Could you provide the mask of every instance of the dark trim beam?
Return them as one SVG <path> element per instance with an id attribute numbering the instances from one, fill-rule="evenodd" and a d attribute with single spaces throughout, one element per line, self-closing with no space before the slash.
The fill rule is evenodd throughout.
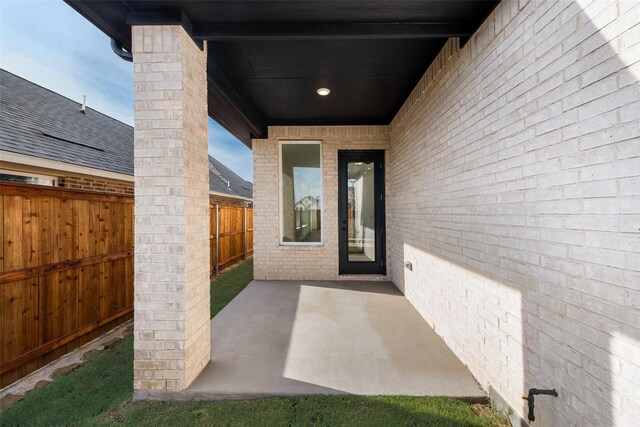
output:
<path id="1" fill-rule="evenodd" d="M 202 39 L 193 38 L 193 25 L 187 16 L 181 10 L 167 10 L 165 11 L 139 12 L 132 12 L 127 14 L 126 19 L 126 24 L 130 26 L 137 25 L 181 25 L 194 41 L 200 49 L 203 49 Z"/>
<path id="2" fill-rule="evenodd" d="M 127 15 L 126 21 L 127 25 L 161 25 L 180 24 L 196 40 L 226 41 L 231 40 L 313 40 L 324 39 L 328 40 L 337 39 L 409 39 L 432 38 L 465 37 L 470 36 L 474 29 L 466 23 L 411 22 L 367 23 L 282 23 L 274 24 L 268 23 L 198 24 L 193 25 L 186 15 L 178 10 L 147 12 L 132 12 Z"/>
<path id="3" fill-rule="evenodd" d="M 249 148 L 253 148 L 251 141 L 253 137 L 263 138 L 265 136 L 261 135 L 257 136 L 252 134 L 243 120 L 235 113 L 233 108 L 222 102 L 214 92 L 208 90 L 208 106 L 209 116 Z"/>
<path id="4" fill-rule="evenodd" d="M 414 23 L 290 23 L 268 24 L 211 24 L 193 25 L 193 39 L 218 41 L 233 40 L 301 40 L 374 39 L 410 39 L 433 38 L 463 37 L 472 35 L 474 29 L 467 24 L 461 23 L 439 23 L 418 22 Z"/>
<path id="5" fill-rule="evenodd" d="M 207 64 L 208 86 L 210 106 L 223 104 L 226 108 L 226 117 L 218 116 L 223 126 L 249 147 L 251 147 L 251 137 L 261 138 L 266 137 L 266 126 L 262 119 L 255 112 L 254 108 L 248 104 L 227 75 L 216 63 L 211 57 Z M 237 130 L 240 128 L 237 123 L 242 123 L 248 132 L 247 134 L 243 134 Z M 212 103 L 212 99 L 211 95 L 215 95 L 216 101 Z M 210 107 L 210 114 L 214 113 Z"/>
<path id="6" fill-rule="evenodd" d="M 138 12 L 127 13 L 126 22 L 129 25 L 173 25 L 177 24 L 182 25 L 189 34 L 191 34 L 193 29 L 191 22 L 181 10 L 166 10 L 164 11 Z"/>

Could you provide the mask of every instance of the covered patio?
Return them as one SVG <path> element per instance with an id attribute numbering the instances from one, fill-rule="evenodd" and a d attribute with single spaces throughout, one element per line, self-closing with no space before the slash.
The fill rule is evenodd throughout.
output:
<path id="1" fill-rule="evenodd" d="M 167 394 L 137 394 L 137 399 L 230 399 L 317 394 L 452 396 L 477 401 L 487 398 L 470 373 L 392 283 L 380 281 L 254 281 L 244 290 L 211 321 L 211 362 L 186 390 Z"/>
<path id="2" fill-rule="evenodd" d="M 464 367 L 392 282 L 386 252 L 391 248 L 384 220 L 388 216 L 390 124 L 427 68 L 454 37 L 456 45 L 464 44 L 495 6 L 497 1 L 431 2 L 400 1 L 304 2 L 276 1 L 263 2 L 133 1 L 98 2 L 66 1 L 111 37 L 113 52 L 134 64 L 135 166 L 135 303 L 134 386 L 136 399 L 196 396 L 219 396 L 330 392 L 335 393 L 482 396 L 481 390 Z M 208 300 L 207 136 L 206 115 L 212 117 L 254 151 L 254 229 L 255 282 L 210 326 Z"/>
<path id="3" fill-rule="evenodd" d="M 134 384 L 136 398 L 183 397 L 199 390 L 212 396 L 272 393 L 436 393 L 476 397 L 476 387 L 462 362 L 491 397 L 518 418 L 533 417 L 521 397 L 532 389 L 557 390 L 557 397 L 536 399 L 537 425 L 631 425 L 638 417 L 640 284 L 640 144 L 640 4 L 625 0 L 381 1 L 104 1 L 65 0 L 110 37 L 115 53 L 133 62 L 135 139 L 135 287 Z M 207 115 L 215 119 L 253 150 L 254 194 L 254 284 L 211 325 L 209 317 Z"/>

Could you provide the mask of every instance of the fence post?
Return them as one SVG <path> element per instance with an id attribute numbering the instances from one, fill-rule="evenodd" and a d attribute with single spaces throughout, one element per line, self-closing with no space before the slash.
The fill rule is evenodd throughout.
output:
<path id="1" fill-rule="evenodd" d="M 215 260 L 215 268 L 216 276 L 220 275 L 219 274 L 219 205 L 217 204 L 215 205 L 216 219 L 216 228 L 215 233 L 216 239 Z"/>
<path id="2" fill-rule="evenodd" d="M 248 258 L 247 257 L 247 207 L 245 204 L 244 209 L 244 219 L 243 224 L 244 222 L 243 247 L 244 259 Z"/>

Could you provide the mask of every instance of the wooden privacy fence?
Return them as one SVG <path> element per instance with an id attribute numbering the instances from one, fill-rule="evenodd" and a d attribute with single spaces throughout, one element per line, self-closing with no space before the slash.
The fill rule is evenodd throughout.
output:
<path id="1" fill-rule="evenodd" d="M 253 208 L 233 206 L 215 205 L 210 205 L 210 268 L 212 273 L 216 274 L 221 270 L 239 260 L 244 258 L 253 253 Z"/>
<path id="2" fill-rule="evenodd" d="M 133 228 L 134 224 L 133 197 L 3 182 L 0 186 L 0 294 L 0 362 L 1 386 L 6 385 L 46 364 L 130 318 L 133 310 Z"/>

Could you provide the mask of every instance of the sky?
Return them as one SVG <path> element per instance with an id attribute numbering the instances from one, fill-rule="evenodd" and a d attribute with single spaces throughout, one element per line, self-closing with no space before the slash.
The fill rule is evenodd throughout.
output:
<path id="1" fill-rule="evenodd" d="M 133 125 L 133 65 L 121 59 L 112 52 L 109 38 L 61 0 L 34 1 L 26 0 L 0 0 L 0 67 L 10 72 L 81 103 L 83 95 L 87 95 L 87 106 L 128 124 Z M 213 120 L 209 118 L 209 153 L 244 179 L 252 182 L 252 151 Z"/>

